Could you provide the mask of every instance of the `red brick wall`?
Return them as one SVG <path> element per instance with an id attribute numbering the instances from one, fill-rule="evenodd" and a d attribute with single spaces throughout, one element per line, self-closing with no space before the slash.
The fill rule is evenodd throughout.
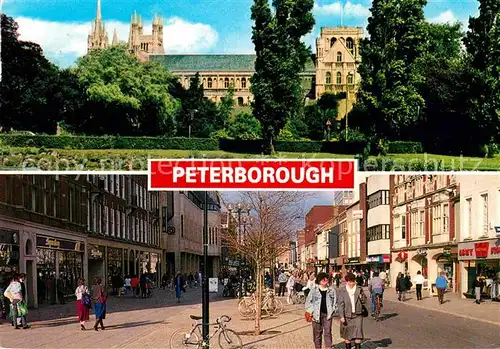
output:
<path id="1" fill-rule="evenodd" d="M 310 211 L 306 214 L 305 221 L 305 246 L 316 242 L 315 229 L 320 224 L 324 224 L 334 216 L 334 206 L 313 206 Z"/>

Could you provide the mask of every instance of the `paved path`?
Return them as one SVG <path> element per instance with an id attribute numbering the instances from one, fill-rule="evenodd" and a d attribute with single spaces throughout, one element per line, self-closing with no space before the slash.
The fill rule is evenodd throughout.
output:
<path id="1" fill-rule="evenodd" d="M 168 348 L 170 335 L 178 328 L 189 329 L 192 323 L 188 315 L 201 315 L 201 294 L 199 289 L 189 289 L 179 306 L 171 292 L 158 290 L 152 299 L 111 299 L 109 305 L 109 313 L 105 322 L 107 326 L 105 331 L 80 331 L 74 315 L 74 304 L 47 308 L 31 312 L 30 317 L 33 328 L 28 330 L 15 330 L 8 324 L 0 325 L 0 348 Z M 475 312 L 470 318 L 449 314 L 455 312 L 481 311 L 486 315 L 496 309 L 497 304 L 485 303 L 472 308 L 472 301 L 450 298 L 451 302 L 438 306 L 436 299 L 429 299 L 419 302 L 413 299 L 406 302 L 398 302 L 393 291 L 387 290 L 383 311 L 383 320 L 377 323 L 370 318 L 365 319 L 365 332 L 366 340 L 363 344 L 362 349 L 389 348 L 500 348 L 499 324 L 488 318 L 483 321 L 472 317 L 481 315 Z M 237 299 L 224 299 L 216 295 L 211 295 L 210 312 L 212 320 L 223 314 L 233 317 L 228 326 L 241 334 L 246 349 L 277 348 L 312 348 L 312 336 L 311 325 L 304 320 L 303 306 L 287 306 L 285 313 L 276 318 L 263 318 L 262 324 L 263 335 L 256 337 L 251 334 L 253 330 L 253 320 L 242 319 L 237 313 Z M 344 349 L 342 341 L 339 336 L 338 322 L 335 322 L 333 330 L 335 349 Z"/>

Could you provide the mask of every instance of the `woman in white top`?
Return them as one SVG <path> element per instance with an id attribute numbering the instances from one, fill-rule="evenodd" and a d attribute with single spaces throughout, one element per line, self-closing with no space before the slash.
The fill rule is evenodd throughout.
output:
<path id="1" fill-rule="evenodd" d="M 287 303 L 289 304 L 293 304 L 292 297 L 293 294 L 296 281 L 296 274 L 294 271 L 288 280 L 286 286 L 288 292 L 287 295 Z"/>
<path id="2" fill-rule="evenodd" d="M 89 320 L 89 304 L 84 304 L 84 297 L 90 299 L 90 293 L 87 286 L 85 284 L 85 280 L 81 277 L 78 281 L 78 285 L 75 291 L 76 298 L 76 302 L 78 317 L 81 326 L 81 330 L 86 330 L 85 326 L 85 322 Z"/>

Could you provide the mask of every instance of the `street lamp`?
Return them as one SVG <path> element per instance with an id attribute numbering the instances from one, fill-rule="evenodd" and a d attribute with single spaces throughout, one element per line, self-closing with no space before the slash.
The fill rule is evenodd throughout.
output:
<path id="1" fill-rule="evenodd" d="M 330 134 L 331 126 L 332 124 L 330 120 L 329 119 L 326 121 L 327 135 L 327 141 L 330 141 Z"/>
<path id="2" fill-rule="evenodd" d="M 207 276 L 208 269 L 207 264 L 208 266 L 208 191 L 204 191 L 204 206 L 203 204 L 204 211 L 203 216 L 204 220 L 203 233 L 203 251 L 202 290 L 203 294 L 202 299 L 202 333 L 203 339 L 207 347 L 209 347 L 209 297 L 208 274 Z"/>
<path id="3" fill-rule="evenodd" d="M 196 109 L 192 109 L 191 108 L 190 113 L 188 128 L 188 138 L 191 138 L 191 128 L 194 117 L 194 114 L 198 112 L 198 110 Z"/>
<path id="4" fill-rule="evenodd" d="M 243 235 L 241 232 L 242 222 L 242 218 L 246 220 L 248 215 L 250 215 L 251 205 L 246 205 L 241 203 L 237 203 L 236 205 L 232 204 L 228 204 L 227 207 L 229 214 L 235 213 L 237 215 L 238 227 L 237 234 L 237 239 L 238 243 L 243 243 Z M 243 291 L 242 284 L 243 282 L 241 264 L 241 256 L 239 253 L 238 257 L 239 279 L 240 279 L 239 286 L 239 295 L 241 299 Z M 246 234 L 246 227 L 244 231 Z M 244 217 L 241 216 L 244 215 Z"/>

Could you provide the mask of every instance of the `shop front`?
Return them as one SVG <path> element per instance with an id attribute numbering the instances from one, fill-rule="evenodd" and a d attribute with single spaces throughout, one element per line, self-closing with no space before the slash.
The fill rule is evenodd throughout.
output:
<path id="1" fill-rule="evenodd" d="M 104 278 L 105 276 L 105 270 L 106 266 L 105 259 L 105 247 L 100 245 L 94 244 L 88 244 L 88 271 L 89 279 L 86 284 L 91 285 L 95 277 L 99 277 Z"/>
<path id="2" fill-rule="evenodd" d="M 78 278 L 84 278 L 85 272 L 84 260 L 85 252 L 85 242 L 36 234 L 36 255 L 37 285 L 38 303 L 48 303 L 65 302 L 67 298 L 72 297 L 76 288 Z"/>
<path id="3" fill-rule="evenodd" d="M 366 263 L 368 264 L 370 272 L 377 271 L 379 272 L 384 271 L 390 271 L 391 255 L 371 255 L 366 257 Z"/>
<path id="4" fill-rule="evenodd" d="M 14 273 L 19 272 L 20 258 L 19 231 L 0 228 L 0 288 L 5 289 L 8 285 Z"/>
<path id="5" fill-rule="evenodd" d="M 315 266 L 316 270 L 316 274 L 320 272 L 330 273 L 329 272 L 329 260 L 327 259 L 323 259 L 325 260 L 320 260 Z"/>
<path id="6" fill-rule="evenodd" d="M 463 297 L 475 297 L 475 291 L 473 285 L 475 278 L 479 275 L 484 281 L 484 288 L 481 290 L 483 299 L 484 298 L 500 301 L 500 239 L 492 239 L 488 240 L 460 243 L 458 249 L 458 258 L 460 262 L 461 281 L 461 292 Z"/>
<path id="7" fill-rule="evenodd" d="M 345 267 L 348 272 L 353 272 L 362 271 L 362 266 L 360 257 L 351 257 L 353 258 L 348 258 Z"/>

